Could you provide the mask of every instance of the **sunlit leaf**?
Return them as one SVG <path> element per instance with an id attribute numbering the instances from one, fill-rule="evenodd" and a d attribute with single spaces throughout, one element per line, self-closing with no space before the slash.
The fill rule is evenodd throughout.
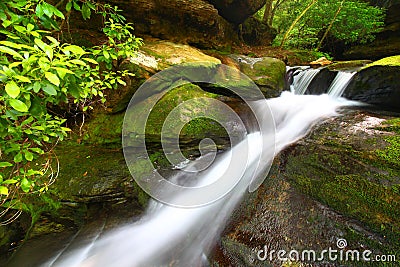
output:
<path id="1" fill-rule="evenodd" d="M 26 104 L 23 102 L 17 99 L 10 99 L 9 102 L 12 107 L 16 110 L 20 112 L 28 112 L 28 108 Z"/>
<path id="2" fill-rule="evenodd" d="M 57 86 L 61 85 L 60 84 L 60 81 L 57 75 L 50 72 L 45 72 L 45 76 L 47 80 L 51 82 L 53 84 Z"/>
<path id="3" fill-rule="evenodd" d="M 15 98 L 20 94 L 20 88 L 14 81 L 10 81 L 12 82 L 7 83 L 5 87 L 5 90 L 10 97 Z"/>

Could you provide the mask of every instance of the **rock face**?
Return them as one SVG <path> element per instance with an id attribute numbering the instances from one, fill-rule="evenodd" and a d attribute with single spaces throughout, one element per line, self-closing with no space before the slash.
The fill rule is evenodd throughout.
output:
<path id="1" fill-rule="evenodd" d="M 378 109 L 382 109 L 400 112 L 400 86 L 398 80 L 398 74 L 400 70 L 400 56 L 396 56 L 383 59 L 369 65 L 365 68 L 358 72 L 348 86 L 343 96 L 349 99 L 360 101 L 376 106 Z"/>
<path id="2" fill-rule="evenodd" d="M 397 161 L 399 142 L 399 118 L 391 119 L 382 115 L 352 112 L 342 117 L 331 119 L 319 126 L 305 140 L 288 148 L 277 157 L 268 177 L 258 191 L 248 197 L 237 212 L 215 251 L 213 260 L 221 266 L 282 266 L 283 262 L 279 260 L 276 253 L 280 250 L 291 251 L 315 250 L 318 256 L 323 249 L 337 249 L 336 241 L 341 238 L 347 239 L 347 249 L 363 251 L 367 249 L 372 250 L 374 254 L 394 254 L 399 245 L 400 187 L 400 167 Z M 329 266 L 343 266 L 338 262 L 329 262 Z M 257 253 L 261 250 L 260 256 L 263 260 L 257 259 Z M 270 254 L 274 249 L 276 254 L 270 259 Z"/>
<path id="3" fill-rule="evenodd" d="M 124 16 L 130 21 L 134 23 L 136 33 L 140 35 L 145 34 L 158 38 L 206 47 L 214 47 L 230 45 L 237 40 L 237 33 L 234 31 L 233 26 L 220 16 L 217 9 L 211 4 L 201 0 L 196 1 L 182 0 L 154 0 L 150 1 L 146 0 L 115 0 L 111 2 L 117 5 L 124 10 Z"/>
<path id="4" fill-rule="evenodd" d="M 117 5 L 124 10 L 124 15 L 129 21 L 134 23 L 135 31 L 139 36 L 146 35 L 166 40 L 194 45 L 198 47 L 211 48 L 231 47 L 234 43 L 240 43 L 238 25 L 242 23 L 261 8 L 265 1 L 261 0 L 230 1 L 222 0 L 198 0 L 194 1 L 190 0 L 114 0 L 110 3 Z M 265 30 L 266 32 L 258 36 L 251 36 L 259 38 L 256 41 L 260 44 L 270 44 L 275 35 L 273 30 L 268 27 L 253 23 L 246 26 L 248 28 L 243 39 L 250 41 L 250 45 L 255 41 L 248 38 L 250 32 Z"/>
<path id="5" fill-rule="evenodd" d="M 242 23 L 248 18 L 254 14 L 265 4 L 265 0 L 206 0 L 215 6 L 218 10 L 222 17 L 223 17 L 228 21 L 233 23 L 237 25 Z"/>

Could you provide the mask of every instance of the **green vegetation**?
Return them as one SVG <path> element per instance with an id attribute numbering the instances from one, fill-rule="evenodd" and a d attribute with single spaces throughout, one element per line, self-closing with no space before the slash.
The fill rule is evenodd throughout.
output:
<path id="1" fill-rule="evenodd" d="M 119 84 L 125 85 L 125 77 L 132 74 L 127 71 L 118 71 L 118 64 L 125 58 L 133 56 L 141 44 L 141 40 L 132 35 L 132 27 L 119 13 L 117 8 L 88 1 L 70 0 L 66 2 L 65 8 L 66 14 L 62 13 L 58 7 L 44 1 L 34 0 L 12 0 L 0 3 L 0 21 L 2 26 L 0 30 L 0 142 L 0 205 L 8 209 L 25 209 L 23 199 L 31 194 L 44 194 L 54 177 L 51 161 L 55 159 L 54 145 L 65 137 L 70 129 L 63 126 L 66 120 L 52 112 L 54 106 L 61 106 L 85 112 L 98 102 L 105 102 L 105 91 L 117 88 Z M 104 23 L 103 31 L 107 41 L 101 45 L 88 48 L 63 42 L 59 34 L 72 12 L 81 12 L 83 19 L 89 19 L 92 12 L 102 15 Z"/>
<path id="2" fill-rule="evenodd" d="M 365 68 L 373 66 L 400 66 L 400 55 L 396 55 L 398 56 L 393 56 L 384 58 L 376 61 L 372 63 L 367 65 Z"/>
<path id="3" fill-rule="evenodd" d="M 319 50 L 324 44 L 328 37 L 348 43 L 366 43 L 374 40 L 374 34 L 380 31 L 384 25 L 384 13 L 382 9 L 371 6 L 364 1 L 336 0 L 337 1 L 319 0 L 309 0 L 305 1 L 287 0 L 266 0 L 266 6 L 258 12 L 257 17 L 278 30 L 278 35 L 274 42 L 275 45 L 284 46 L 292 48 L 313 49 Z"/>

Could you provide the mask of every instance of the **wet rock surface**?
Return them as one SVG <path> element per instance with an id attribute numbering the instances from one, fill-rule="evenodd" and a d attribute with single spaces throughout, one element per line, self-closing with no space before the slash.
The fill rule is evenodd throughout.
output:
<path id="1" fill-rule="evenodd" d="M 337 250 L 336 241 L 341 238 L 346 239 L 348 244 L 346 250 L 352 249 L 362 251 L 369 249 L 375 254 L 398 254 L 399 240 L 399 210 L 400 196 L 398 191 L 400 182 L 400 169 L 389 160 L 389 151 L 394 145 L 391 140 L 399 135 L 389 123 L 384 122 L 393 117 L 362 112 L 347 112 L 344 116 L 329 120 L 317 127 L 306 139 L 288 148 L 277 157 L 268 178 L 257 192 L 248 196 L 236 213 L 214 252 L 215 266 L 280 266 L 284 263 L 279 261 L 276 252 L 280 250 L 291 251 L 314 250 L 318 253 L 330 247 Z M 350 266 L 345 262 L 315 261 L 312 266 Z M 258 260 L 257 253 L 261 250 L 261 257 L 267 256 L 265 261 Z M 351 266 L 364 266 L 362 262 L 351 262 Z M 270 259 L 269 253 L 275 249 L 275 255 Z"/>
<path id="2" fill-rule="evenodd" d="M 344 93 L 343 96 L 349 99 L 359 101 L 373 105 L 379 109 L 390 110 L 400 112 L 400 86 L 398 80 L 398 74 L 400 70 L 400 66 L 373 65 L 373 66 L 365 68 L 357 73 L 349 84 Z"/>

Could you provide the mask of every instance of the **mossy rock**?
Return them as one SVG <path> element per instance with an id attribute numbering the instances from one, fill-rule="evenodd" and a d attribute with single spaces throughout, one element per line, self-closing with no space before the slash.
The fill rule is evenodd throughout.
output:
<path id="1" fill-rule="evenodd" d="M 327 68 L 332 71 L 355 71 L 360 69 L 367 65 L 368 64 L 373 62 L 369 60 L 352 60 L 350 61 L 339 61 L 329 65 Z"/>
<path id="2" fill-rule="evenodd" d="M 218 59 L 205 54 L 199 50 L 188 45 L 180 44 L 164 41 L 146 41 L 137 53 L 137 55 L 129 60 L 124 61 L 119 67 L 124 70 L 128 70 L 136 76 L 126 79 L 126 86 L 120 86 L 117 91 L 109 91 L 106 104 L 110 112 L 115 113 L 123 111 L 127 106 L 130 100 L 139 87 L 154 74 L 167 68 L 175 65 L 186 64 L 190 63 L 194 65 L 208 66 L 212 69 L 222 62 Z"/>
<path id="3" fill-rule="evenodd" d="M 285 79 L 286 67 L 284 62 L 278 59 L 269 57 L 255 58 L 239 55 L 230 55 L 234 60 L 238 62 L 238 65 L 241 71 L 251 79 L 260 89 L 266 98 L 278 97 L 284 89 L 285 85 Z"/>
<path id="4" fill-rule="evenodd" d="M 343 95 L 346 98 L 359 101 L 373 105 L 379 109 L 395 111 L 400 112 L 400 86 L 398 82 L 398 74 L 400 70 L 400 64 L 399 62 L 400 56 L 395 56 L 393 57 L 385 58 L 372 63 L 366 66 L 357 73 L 347 87 Z"/>
<path id="5" fill-rule="evenodd" d="M 325 123 L 318 125 L 308 137 L 286 149 L 276 157 L 269 174 L 260 188 L 248 196 L 232 217 L 231 222 L 224 234 L 212 261 L 221 266 L 283 266 L 277 257 L 263 261 L 257 260 L 257 251 L 266 247 L 269 251 L 312 250 L 319 252 L 330 247 L 336 247 L 336 239 L 345 238 L 348 243 L 347 249 L 362 251 L 369 249 L 375 254 L 395 254 L 399 258 L 400 225 L 398 219 L 400 215 L 400 170 L 399 165 L 394 164 L 398 142 L 394 145 L 392 140 L 398 136 L 399 119 L 388 116 L 347 111 L 342 117 L 329 119 Z M 365 266 L 365 262 L 352 262 L 352 266 Z M 252 264 L 246 264 L 250 258 Z"/>
<path id="6" fill-rule="evenodd" d="M 147 140 L 151 142 L 160 142 L 162 129 L 166 139 L 179 137 L 181 141 L 200 140 L 209 137 L 228 138 L 228 131 L 231 135 L 235 135 L 235 129 L 225 129 L 217 122 L 228 122 L 232 119 L 214 103 L 219 96 L 215 94 L 204 91 L 199 86 L 191 84 L 186 84 L 178 87 L 171 90 L 161 97 L 161 95 L 157 94 L 150 97 L 129 108 L 126 114 L 124 129 L 124 135 L 135 136 L 141 136 L 145 135 Z M 140 127 L 142 117 L 143 119 L 147 116 L 145 132 Z M 163 128 L 167 115 L 169 120 L 164 129 Z M 149 116 L 147 113 L 151 108 Z M 131 141 L 134 141 L 134 136 Z"/>
<path id="7" fill-rule="evenodd" d="M 306 194 L 310 195 L 341 213 L 357 220 L 366 225 L 369 229 L 386 237 L 389 247 L 399 245 L 400 229 L 398 218 L 400 214 L 400 195 L 398 189 L 400 185 L 399 144 L 399 136 L 394 132 L 382 132 L 382 123 L 388 119 L 384 116 L 352 115 L 356 118 L 336 119 L 329 125 L 325 124 L 312 134 L 305 143 L 297 146 L 285 155 L 286 159 L 285 174 L 288 179 L 294 182 L 299 189 Z M 337 127 L 341 122 L 342 128 Z"/>
<path id="8" fill-rule="evenodd" d="M 365 68 L 368 68 L 374 66 L 400 66 L 400 55 L 396 55 L 398 56 L 393 56 L 384 58 L 371 63 L 366 66 Z"/>

